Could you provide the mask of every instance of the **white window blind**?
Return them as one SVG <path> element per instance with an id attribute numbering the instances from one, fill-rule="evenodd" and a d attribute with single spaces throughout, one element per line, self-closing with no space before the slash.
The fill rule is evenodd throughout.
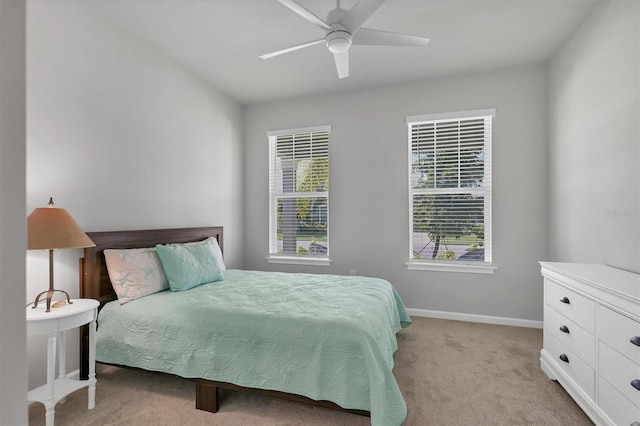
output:
<path id="1" fill-rule="evenodd" d="M 328 232 L 329 218 L 328 198 L 329 184 L 329 144 L 330 126 L 293 130 L 269 133 L 269 193 L 270 197 L 269 230 L 269 257 L 328 258 L 329 250 Z"/>
<path id="2" fill-rule="evenodd" d="M 410 263 L 473 264 L 490 265 L 492 260 L 491 227 L 491 126 L 494 109 L 428 116 L 407 117 L 409 140 L 409 163 Z"/>

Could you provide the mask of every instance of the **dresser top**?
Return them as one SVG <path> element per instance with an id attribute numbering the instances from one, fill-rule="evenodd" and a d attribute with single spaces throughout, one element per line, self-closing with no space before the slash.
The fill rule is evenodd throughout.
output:
<path id="1" fill-rule="evenodd" d="M 543 276 L 546 269 L 572 278 L 576 280 L 611 293 L 640 302 L 640 274 L 635 273 L 623 270 L 600 264 L 574 263 L 550 262 L 539 262 L 542 268 Z"/>

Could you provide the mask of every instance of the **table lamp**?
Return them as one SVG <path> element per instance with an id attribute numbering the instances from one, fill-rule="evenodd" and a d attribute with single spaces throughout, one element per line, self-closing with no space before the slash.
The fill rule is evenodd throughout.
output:
<path id="1" fill-rule="evenodd" d="M 66 294 L 66 302 L 60 301 L 64 304 L 72 304 L 69 295 L 66 291 L 54 289 L 53 250 L 58 249 L 95 247 L 96 246 L 65 209 L 55 207 L 51 197 L 47 207 L 37 208 L 27 217 L 28 239 L 28 250 L 49 250 L 49 290 L 39 293 L 36 297 L 32 308 L 36 308 L 39 302 L 46 300 L 46 312 L 50 312 L 52 299 L 55 292 L 60 292 Z"/>

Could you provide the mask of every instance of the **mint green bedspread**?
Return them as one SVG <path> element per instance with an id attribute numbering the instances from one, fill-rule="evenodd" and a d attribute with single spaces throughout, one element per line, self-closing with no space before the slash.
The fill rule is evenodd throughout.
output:
<path id="1" fill-rule="evenodd" d="M 164 291 L 121 305 L 116 301 L 108 304 L 99 312 L 97 336 L 97 361 L 169 373 L 188 378 L 201 378 L 249 387 L 282 391 L 305 396 L 317 400 L 329 400 L 345 408 L 371 411 L 371 425 L 400 425 L 406 417 L 407 408 L 392 372 L 394 364 L 393 355 L 397 348 L 396 332 L 412 323 L 403 303 L 393 287 L 386 280 L 364 277 L 227 270 L 223 281 L 207 284 L 182 292 Z"/>

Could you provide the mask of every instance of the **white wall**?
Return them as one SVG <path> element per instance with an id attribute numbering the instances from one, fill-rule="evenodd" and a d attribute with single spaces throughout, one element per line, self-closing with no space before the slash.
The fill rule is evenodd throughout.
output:
<path id="1" fill-rule="evenodd" d="M 25 19 L 26 2 L 20 1 L 0 2 L 0 425 L 21 425 L 27 423 L 26 327 L 23 301 L 25 293 L 25 264 L 24 255 L 26 248 L 25 191 Z"/>
<path id="2" fill-rule="evenodd" d="M 555 57 L 549 67 L 549 123 L 550 221 L 549 236 L 552 260 L 561 261 L 602 263 L 636 272 L 640 272 L 640 69 L 640 1 L 624 1 L 603 2 Z"/>
<path id="3" fill-rule="evenodd" d="M 382 277 L 393 283 L 409 308 L 536 320 L 542 320 L 542 286 L 537 261 L 546 258 L 547 204 L 546 160 L 547 156 L 546 80 L 544 67 L 526 67 L 477 75 L 436 79 L 394 87 L 268 103 L 247 107 L 245 118 L 245 267 L 249 269 L 299 271 L 344 274 L 355 268 L 358 274 Z M 493 131 L 494 191 L 493 207 L 494 261 L 498 269 L 494 275 L 407 271 L 405 263 L 408 259 L 408 173 L 406 116 L 411 115 L 470 110 L 496 107 Z M 321 125 L 332 124 L 330 152 L 330 251 L 333 262 L 330 267 L 311 267 L 268 265 L 265 260 L 268 250 L 268 196 L 267 131 Z"/>
<path id="4" fill-rule="evenodd" d="M 242 267 L 243 214 L 242 203 L 242 107 L 194 78 L 159 53 L 86 11 L 81 4 L 36 0 L 28 4 L 27 95 L 27 212 L 44 205 L 52 195 L 57 206 L 67 209 L 85 231 L 97 231 L 221 225 L 225 227 L 225 261 L 231 267 Z M 55 253 L 56 286 L 78 296 L 78 260 L 81 250 L 63 250 Z M 27 260 L 27 297 L 29 301 L 48 286 L 47 253 L 29 252 Z M 45 381 L 44 340 L 29 339 L 29 387 L 33 388 Z M 77 368 L 77 338 L 69 337 L 69 372 Z"/>

